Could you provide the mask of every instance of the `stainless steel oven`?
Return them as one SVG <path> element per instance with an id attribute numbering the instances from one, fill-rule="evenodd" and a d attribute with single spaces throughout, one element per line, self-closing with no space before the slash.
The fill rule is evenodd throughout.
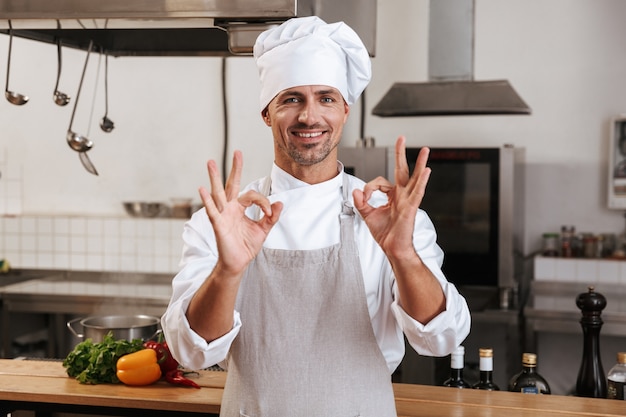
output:
<path id="1" fill-rule="evenodd" d="M 385 147 L 338 147 L 338 158 L 344 165 L 344 170 L 349 173 L 367 182 L 379 176 L 387 177 L 388 153 L 393 151 Z"/>

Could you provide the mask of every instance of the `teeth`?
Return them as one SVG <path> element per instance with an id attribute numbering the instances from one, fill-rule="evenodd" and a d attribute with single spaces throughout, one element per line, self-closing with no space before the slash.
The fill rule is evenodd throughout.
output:
<path id="1" fill-rule="evenodd" d="M 323 134 L 321 133 L 323 132 L 317 132 L 315 133 L 296 133 L 297 136 L 305 138 L 310 138 L 317 137 Z"/>

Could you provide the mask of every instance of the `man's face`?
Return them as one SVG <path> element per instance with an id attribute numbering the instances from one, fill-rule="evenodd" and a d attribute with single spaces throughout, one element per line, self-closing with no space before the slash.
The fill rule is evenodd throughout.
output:
<path id="1" fill-rule="evenodd" d="M 290 167 L 315 165 L 325 160 L 329 154 L 335 150 L 340 141 L 343 127 L 349 114 L 349 107 L 338 90 L 332 87 L 316 85 L 306 85 L 287 89 L 280 92 L 262 113 L 265 123 L 272 128 L 275 150 L 275 157 L 277 165 L 286 170 Z"/>

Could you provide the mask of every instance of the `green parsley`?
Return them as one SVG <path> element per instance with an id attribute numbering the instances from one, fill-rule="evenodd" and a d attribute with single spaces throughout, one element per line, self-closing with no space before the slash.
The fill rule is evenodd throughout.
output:
<path id="1" fill-rule="evenodd" d="M 74 348 L 63 361 L 63 365 L 66 369 L 68 376 L 76 378 L 81 384 L 120 383 L 116 375 L 116 365 L 117 361 L 121 356 L 144 349 L 142 339 L 124 340 L 115 340 L 110 331 L 100 343 L 93 343 L 90 338 L 78 344 Z"/>

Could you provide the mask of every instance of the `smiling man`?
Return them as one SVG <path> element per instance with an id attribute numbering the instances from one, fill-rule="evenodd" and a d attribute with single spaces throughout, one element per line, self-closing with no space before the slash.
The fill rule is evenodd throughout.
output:
<path id="1" fill-rule="evenodd" d="M 470 317 L 466 302 L 440 270 L 444 252 L 437 246 L 434 226 L 420 206 L 430 174 L 427 149 L 419 154 L 413 174 L 409 175 L 403 136 L 397 140 L 395 182 L 380 177 L 367 183 L 343 172 L 336 150 L 351 108 L 371 79 L 371 65 L 367 51 L 354 31 L 343 23 L 327 24 L 316 17 L 292 19 L 260 35 L 253 49 L 261 80 L 260 114 L 273 133 L 275 158 L 270 174 L 240 190 L 243 155 L 236 151 L 231 172 L 224 186 L 216 163 L 211 159 L 207 165 L 211 189 L 199 188 L 205 208 L 195 213 L 185 226 L 182 268 L 173 281 L 173 295 L 162 322 L 168 344 L 177 360 L 187 367 L 198 369 L 220 363 L 229 370 L 220 415 L 231 417 L 359 416 L 396 417 L 391 375 L 404 356 L 404 334 L 419 354 L 443 356 L 453 351 L 469 333 Z"/>
<path id="2" fill-rule="evenodd" d="M 262 112 L 265 123 L 272 128 L 274 140 L 275 165 L 310 184 L 322 182 L 337 175 L 336 149 L 341 139 L 343 127 L 348 118 L 349 107 L 338 90 L 327 86 L 298 86 L 281 91 Z M 332 153 L 336 156 L 328 158 Z"/>

